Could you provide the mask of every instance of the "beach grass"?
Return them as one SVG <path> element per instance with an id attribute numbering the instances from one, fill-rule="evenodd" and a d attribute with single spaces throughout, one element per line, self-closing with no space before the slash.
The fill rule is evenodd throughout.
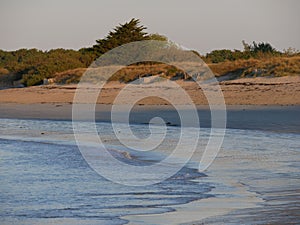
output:
<path id="1" fill-rule="evenodd" d="M 247 77 L 263 77 L 267 76 L 274 77 L 300 75 L 300 56 L 296 56 L 292 57 L 274 57 L 259 59 L 255 59 L 253 58 L 245 60 L 228 61 L 217 63 L 208 64 L 208 66 L 217 77 L 224 76 L 228 76 L 232 79 Z M 172 79 L 184 79 L 188 78 L 183 71 L 173 66 L 161 63 L 156 63 L 154 64 L 142 64 L 130 65 L 117 71 L 109 80 L 112 81 L 119 81 L 127 83 L 142 77 L 158 75 L 165 78 Z M 97 76 L 97 68 L 78 68 L 54 74 L 53 79 L 55 83 L 62 84 L 78 83 L 82 75 L 88 70 L 90 75 L 93 70 L 95 75 L 95 80 L 100 79 Z M 115 69 L 114 66 L 108 66 L 107 69 Z"/>

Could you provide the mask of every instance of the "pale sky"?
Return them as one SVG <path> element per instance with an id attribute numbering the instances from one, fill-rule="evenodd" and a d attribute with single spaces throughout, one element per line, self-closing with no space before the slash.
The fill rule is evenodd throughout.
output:
<path id="1" fill-rule="evenodd" d="M 0 0 L 0 49 L 9 50 L 15 50 L 21 48 L 35 48 L 46 50 L 59 47 L 77 49 L 94 45 L 96 39 L 104 38 L 109 31 L 120 23 L 124 23 L 132 18 L 139 18 L 142 24 L 146 26 L 149 33 L 159 33 L 165 35 L 171 40 L 185 47 L 196 50 L 203 54 L 215 49 L 242 49 L 241 40 L 248 42 L 262 41 L 271 43 L 275 48 L 280 50 L 290 47 L 300 49 L 300 0 L 294 0 L 172 0 L 85 0 L 81 1 L 73 0 Z"/>

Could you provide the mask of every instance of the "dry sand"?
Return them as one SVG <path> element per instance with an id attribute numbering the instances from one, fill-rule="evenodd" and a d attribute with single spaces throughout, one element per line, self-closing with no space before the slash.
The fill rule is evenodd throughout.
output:
<path id="1" fill-rule="evenodd" d="M 300 105 L 300 76 L 293 76 L 291 77 L 269 78 L 246 78 L 220 82 L 220 86 L 222 90 L 227 105 Z M 19 103 L 23 104 L 40 103 L 72 103 L 77 85 L 48 85 L 46 86 L 37 86 L 25 88 L 4 89 L 0 91 L 0 103 Z M 178 93 L 178 89 L 173 85 L 169 85 L 165 83 L 158 82 L 153 84 L 133 85 L 134 87 L 126 96 L 120 99 L 120 104 L 127 104 L 129 99 L 142 94 L 146 91 L 155 95 L 168 95 L 171 99 L 172 103 L 184 105 L 187 104 L 186 99 Z M 97 101 L 98 104 L 112 104 L 115 98 L 118 94 L 126 85 L 120 83 L 112 82 L 105 85 L 101 92 L 101 94 Z M 206 105 L 207 101 L 205 96 L 197 84 L 194 82 L 177 81 L 176 83 L 182 87 L 189 95 L 196 105 Z M 169 103 L 156 97 L 149 97 L 139 102 L 140 105 L 164 105 Z M 204 88 L 211 89 L 216 87 L 215 83 L 202 85 Z M 94 88 L 90 86 L 90 90 Z M 89 91 L 87 87 L 87 92 Z"/>

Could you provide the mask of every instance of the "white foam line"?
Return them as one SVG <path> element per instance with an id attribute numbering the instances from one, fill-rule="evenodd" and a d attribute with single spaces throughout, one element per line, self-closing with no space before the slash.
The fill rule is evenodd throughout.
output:
<path id="1" fill-rule="evenodd" d="M 230 185 L 234 185 L 235 189 L 233 193 L 227 191 L 221 190 L 217 187 L 213 192 L 209 193 L 217 196 L 215 197 L 207 198 L 180 205 L 168 206 L 173 208 L 177 211 L 174 211 L 160 214 L 140 215 L 135 215 L 125 216 L 121 218 L 131 221 L 128 223 L 131 225 L 150 225 L 154 224 L 158 225 L 171 224 L 184 224 L 195 223 L 195 221 L 200 221 L 207 218 L 212 217 L 223 215 L 235 210 L 248 208 L 259 207 L 258 203 L 264 202 L 254 193 L 248 191 L 246 186 L 237 183 Z M 229 195 L 233 194 L 234 196 Z"/>

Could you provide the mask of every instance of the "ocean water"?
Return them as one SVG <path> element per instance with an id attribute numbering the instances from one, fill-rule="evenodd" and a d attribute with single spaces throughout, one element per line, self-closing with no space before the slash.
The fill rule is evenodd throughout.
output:
<path id="1" fill-rule="evenodd" d="M 290 204 L 284 199 L 266 202 L 270 193 L 285 191 L 299 190 L 300 176 L 300 134 L 296 132 L 291 133 L 250 130 L 228 129 L 221 149 L 213 164 L 204 172 L 197 172 L 201 155 L 210 135 L 210 128 L 201 129 L 200 140 L 194 155 L 188 164 L 171 177 L 159 183 L 140 187 L 122 185 L 113 182 L 100 175 L 91 168 L 82 155 L 75 142 L 71 121 L 0 119 L 0 214 L 1 224 L 176 224 L 202 220 L 211 216 L 217 216 L 235 210 L 241 210 L 249 208 L 263 208 L 267 204 Z M 167 156 L 177 144 L 180 133 L 180 127 L 168 127 L 165 139 L 155 151 L 134 151 L 122 145 L 113 134 L 111 123 L 96 123 L 97 130 L 103 141 L 113 156 L 126 163 L 141 166 L 146 166 L 158 162 Z M 130 126 L 136 137 L 144 138 L 149 135 L 149 126 L 144 124 Z M 190 207 L 191 204 L 193 208 L 193 214 L 185 215 L 180 208 Z M 85 144 L 91 148 L 95 148 L 91 140 L 87 139 Z M 86 122 L 85 131 L 88 137 L 90 124 Z M 194 133 L 196 128 L 190 128 L 189 132 Z M 295 208 L 299 207 L 297 203 L 291 202 Z M 132 137 L 128 136 L 127 141 L 131 141 Z M 158 134 L 161 129 L 157 128 Z M 126 170 L 121 174 L 126 174 Z"/>

